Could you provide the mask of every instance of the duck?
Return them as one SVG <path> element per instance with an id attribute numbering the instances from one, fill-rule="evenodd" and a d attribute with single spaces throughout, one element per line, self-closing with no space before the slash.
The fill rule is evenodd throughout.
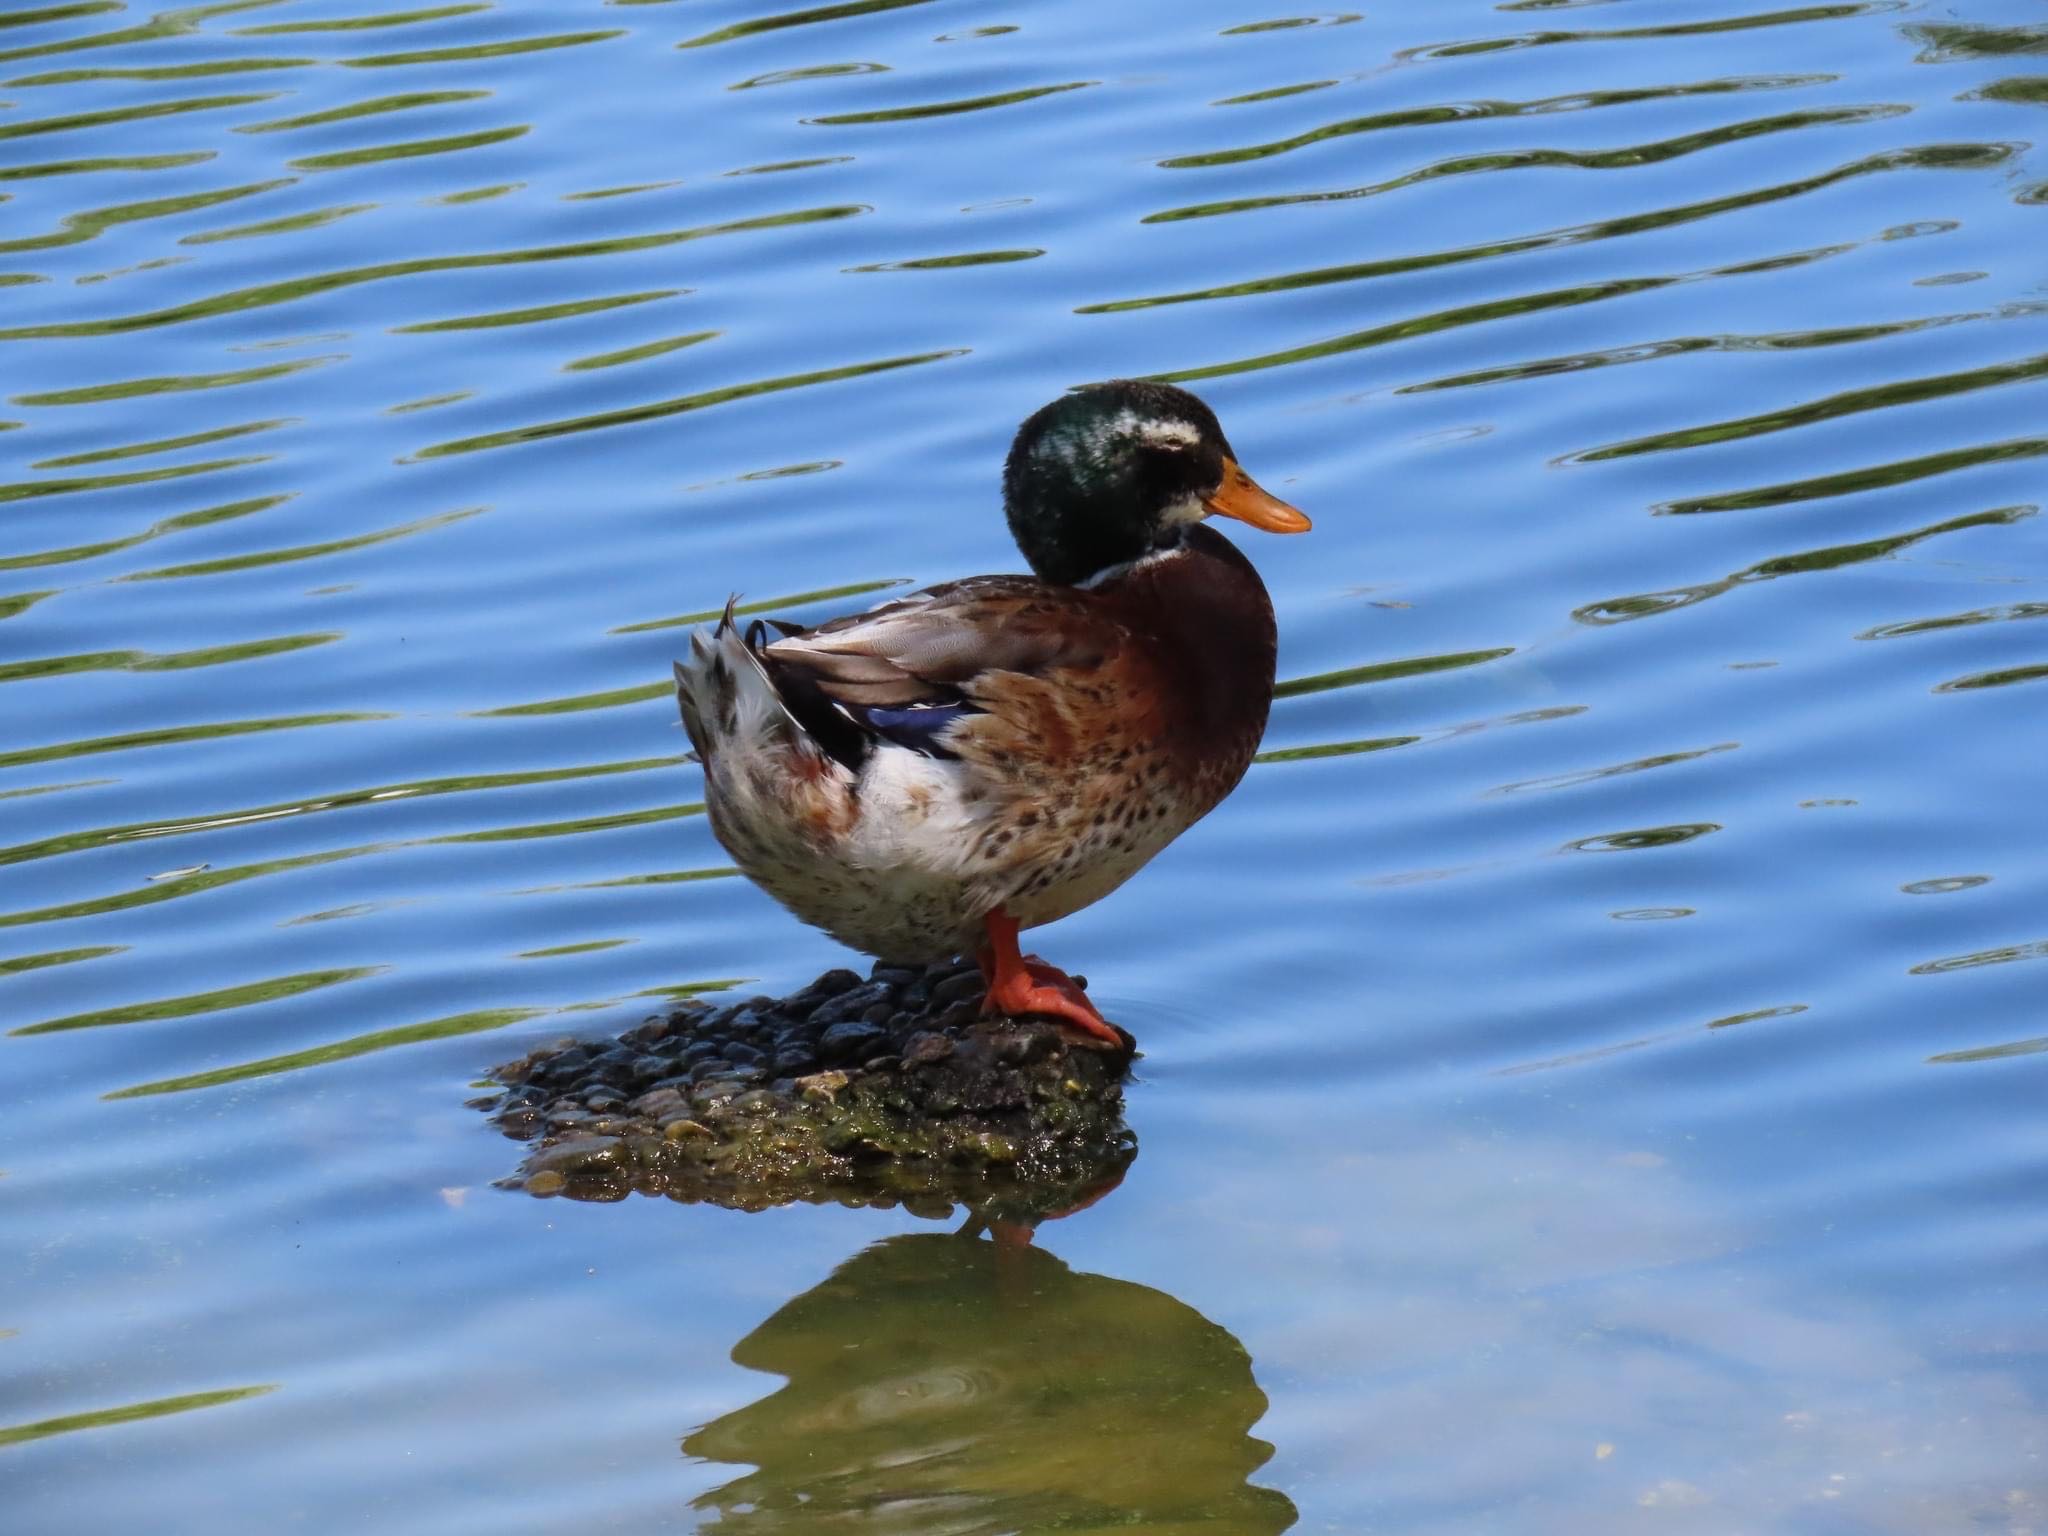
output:
<path id="1" fill-rule="evenodd" d="M 1073 914 L 1110 894 L 1218 804 L 1245 775 L 1263 734 L 1274 690 L 1278 627 L 1271 599 L 1251 561 L 1209 523 L 1220 516 L 1278 535 L 1308 531 L 1310 519 L 1247 475 L 1208 404 L 1173 384 L 1119 379 L 1077 387 L 1034 412 L 1019 427 L 1002 468 L 1002 501 L 1010 532 L 1030 571 L 951 580 L 811 628 L 770 617 L 739 627 L 731 601 L 716 628 L 692 632 L 689 661 L 674 664 L 678 710 L 699 764 L 710 828 L 742 872 L 798 918 L 886 964 L 920 964 L 972 954 L 986 978 L 985 1013 L 1046 1016 L 1073 1027 L 1076 1044 L 1126 1051 L 1130 1043 L 1065 972 L 1019 949 L 1019 933 Z"/>

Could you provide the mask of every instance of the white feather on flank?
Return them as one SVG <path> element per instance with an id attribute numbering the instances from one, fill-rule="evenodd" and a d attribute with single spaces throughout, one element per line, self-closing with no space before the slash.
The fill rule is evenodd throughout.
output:
<path id="1" fill-rule="evenodd" d="M 965 876 L 976 833 L 987 814 L 984 808 L 971 806 L 963 793 L 963 772 L 958 762 L 930 757 L 887 742 L 876 747 L 861 770 L 856 793 L 862 812 L 850 835 L 853 863 L 872 869 L 908 866 L 943 873 L 955 879 Z"/>

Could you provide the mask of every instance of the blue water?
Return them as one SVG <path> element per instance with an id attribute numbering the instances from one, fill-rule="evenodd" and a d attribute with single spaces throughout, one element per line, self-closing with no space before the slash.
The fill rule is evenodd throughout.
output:
<path id="1" fill-rule="evenodd" d="M 251 0 L 172 11 L 19 1 L 0 15 L 0 1023 L 0 1491 L 9 1532 L 775 1530 L 2027 1532 L 2048 1528 L 2048 1121 L 2048 435 L 2048 21 L 2038 4 L 1428 3 L 1294 17 L 1217 4 L 877 0 L 778 14 L 775 0 L 439 5 L 375 15 L 328 0 Z M 848 957 L 724 871 L 665 683 L 686 626 L 737 591 L 816 620 L 897 584 L 1014 568 L 995 484 L 1016 421 L 1076 381 L 1172 376 L 1214 404 L 1248 470 L 1317 520 L 1305 539 L 1241 538 L 1276 596 L 1284 689 L 1263 759 L 1232 799 L 1112 899 L 1036 936 L 1141 1042 L 1136 1165 L 1113 1197 L 1041 1230 L 1020 1283 L 901 1211 L 575 1205 L 491 1189 L 518 1154 L 462 1105 L 487 1065 L 563 1033 L 616 1033 L 687 985 L 788 989 Z"/>

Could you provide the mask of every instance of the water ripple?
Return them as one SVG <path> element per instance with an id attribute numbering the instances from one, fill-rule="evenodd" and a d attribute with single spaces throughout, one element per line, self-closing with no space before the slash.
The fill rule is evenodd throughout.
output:
<path id="1" fill-rule="evenodd" d="M 1701 822 L 1679 824 L 1596 835 L 1573 840 L 1565 845 L 1564 851 L 1596 852 L 1639 851 L 1674 846 L 1722 830 L 1718 823 Z"/>
<path id="2" fill-rule="evenodd" d="M 1166 169 L 1198 169 L 1256 161 L 1362 133 L 1633 105 L 1646 102 L 1764 90 L 1790 89 L 1818 84 L 1832 77 L 1799 74 L 1795 76 L 1745 76 L 1665 86 L 1573 94 L 1522 101 L 1476 101 L 1412 107 L 1339 121 L 1284 139 L 1237 148 L 1168 158 L 1158 163 Z M 1233 99 L 1233 104 L 1296 94 L 1336 82 L 1317 82 Z"/>
<path id="3" fill-rule="evenodd" d="M 242 36 L 302 35 L 389 29 L 426 23 L 480 13 L 492 9 L 488 3 L 459 3 L 410 11 L 287 22 L 268 23 L 232 29 L 233 35 Z"/>
<path id="4" fill-rule="evenodd" d="M 608 1035 L 699 992 L 785 990 L 845 958 L 740 878 L 715 840 L 675 714 L 668 660 L 739 591 L 741 614 L 840 614 L 932 577 L 1016 566 L 998 494 L 1006 438 L 1023 413 L 1089 376 L 1197 379 L 1243 451 L 1318 520 L 1311 539 L 1246 542 L 1279 613 L 1278 700 L 1246 784 L 1128 888 L 1049 936 L 1147 1036 L 1148 1175 L 1082 1221 L 1247 1330 L 1305 1529 L 1424 1525 L 1514 1505 L 1590 1530 L 1691 1496 L 1629 1467 L 1689 1466 L 1729 1528 L 1780 1529 L 1829 1488 L 1845 1529 L 2002 1527 L 2034 1382 L 2022 1348 L 1951 1367 L 1948 1333 L 2024 1338 L 2028 1119 L 2043 1063 L 2040 814 L 2027 732 L 2048 686 L 2042 451 L 2042 27 L 2012 6 L 1954 16 L 1840 0 L 1677 7 L 1520 0 L 1384 10 L 1038 3 L 1013 14 L 919 0 L 369 4 L 13 0 L 0 39 L 0 1044 L 18 1158 L 19 1368 L 58 1394 L 2 1439 L 52 1468 L 8 1499 L 25 1528 L 132 1529 L 233 1488 L 251 1529 L 333 1521 L 372 1462 L 421 1529 L 475 1524 L 472 1473 L 504 1445 L 545 1446 L 627 1482 L 513 1469 L 536 1525 L 568 1528 L 662 1469 L 613 1452 L 674 1439 L 715 1408 L 629 1393 L 577 1421 L 494 1386 L 491 1343 L 516 1336 L 528 1375 L 633 1368 L 586 1328 L 532 1329 L 531 1228 L 563 1213 L 480 1190 L 504 1160 L 447 1117 L 480 1065 L 564 1029 Z M 690 1269 L 680 1381 L 750 1327 L 792 1244 L 840 1239 L 800 1216 L 720 1230 L 726 1264 Z M 1742 1440 L 1746 1395 L 1698 1370 L 1748 1330 L 1685 1323 L 1734 1269 L 1775 1347 L 1736 1374 L 1814 1415 L 1792 1438 Z M 575 1274 L 650 1275 L 652 1224 L 591 1219 Z M 1443 1432 L 1532 1387 L 1555 1410 L 1475 1459 Z M 371 1395 L 359 1457 L 308 1456 L 341 1382 Z M 1207 1265 L 1162 1212 L 1218 1212 L 1246 1263 Z M 313 1310 L 334 1326 L 262 1335 L 260 1371 L 224 1321 Z M 1057 1510 L 1084 1524 L 1145 1523 L 1108 1484 Z M 1421 1426 L 1430 1452 L 1350 1465 L 1396 1419 Z M 95 1390 L 80 1366 L 130 1353 L 133 1316 L 150 1370 Z M 1324 1218 L 1349 1199 L 1399 1240 L 1360 1246 Z M 1966 1405 L 1974 1439 L 1892 1409 L 1912 1400 Z M 1471 1360 L 1486 1379 L 1444 1411 L 1437 1358 Z M 79 1311 L 141 1264 L 148 1306 Z M 1593 1486 L 1559 1474 L 1630 1423 Z M 961 1381 L 901 1361 L 871 1378 L 949 1390 Z M 1772 1476 L 1713 1480 L 1747 1444 Z M 1299 1318 L 1260 1312 L 1283 1271 Z"/>
<path id="5" fill-rule="evenodd" d="M 1678 337 L 1518 362 L 1401 386 L 1396 393 L 1410 394 L 1547 378 L 1558 375 L 1706 352 L 1790 351 L 1860 344 L 1864 342 L 1911 335 L 1954 324 L 2038 316 L 2048 312 L 2048 304 L 2014 303 L 1991 310 L 1962 312 L 1867 324 L 1765 333 Z M 1571 462 L 1575 457 L 1568 454 L 1557 462 Z"/>
<path id="6" fill-rule="evenodd" d="M 1639 41 L 1694 37 L 1822 21 L 1841 20 L 1905 9 L 1908 0 L 1867 0 L 1854 4 L 1819 5 L 1696 21 L 1670 22 L 1648 26 L 1599 30 L 1548 30 L 1480 40 L 1427 45 L 1402 51 L 1397 57 L 1412 59 L 1443 59 L 1564 44 Z"/>
<path id="7" fill-rule="evenodd" d="M 0 1427 L 0 1447 L 16 1445 L 82 1430 L 104 1428 L 158 1419 L 191 1411 L 229 1404 L 263 1396 L 277 1390 L 276 1382 L 177 1395 L 10 1426 Z M 55 8 L 67 12 L 90 10 L 90 6 Z"/>
<path id="8" fill-rule="evenodd" d="M 1528 791 L 1578 787 L 1625 775 L 1691 762 L 1740 748 L 1738 742 L 1723 742 L 1710 747 L 1657 754 L 1623 763 L 1594 769 L 1582 770 L 1504 784 L 1489 792 L 1498 795 Z"/>
<path id="9" fill-rule="evenodd" d="M 868 211 L 863 205 L 841 205 L 799 210 L 699 227 L 508 251 L 422 257 L 262 284 L 163 309 L 105 319 L 0 329 L 0 341 L 114 335 L 294 302 L 313 296 L 394 278 L 646 251 L 712 237 L 846 218 Z"/>
<path id="10" fill-rule="evenodd" d="M 84 740 L 11 750 L 0 754 L 0 769 L 111 752 L 118 752 L 324 725 L 359 723 L 391 718 L 387 715 L 363 712 L 346 712 L 259 719 L 228 720 L 140 731 Z"/>
<path id="11" fill-rule="evenodd" d="M 153 653 L 130 650 L 85 653 L 0 663 L 0 683 L 105 670 L 141 672 L 185 670 L 282 655 L 326 644 L 342 638 L 337 632 L 286 636 L 165 653 Z"/>
<path id="12" fill-rule="evenodd" d="M 375 68 L 427 64 L 465 63 L 572 47 L 611 40 L 626 34 L 621 28 L 574 33 L 557 34 L 493 42 L 399 52 L 336 60 L 339 65 L 355 68 Z"/>
<path id="13" fill-rule="evenodd" d="M 1980 609 L 1925 619 L 1892 622 L 1864 631 L 1857 639 L 1883 639 L 1938 632 L 1989 623 L 2048 617 L 2048 602 L 2024 602 L 1996 607 Z"/>
<path id="14" fill-rule="evenodd" d="M 1912 967 L 1911 975 L 1935 975 L 2023 961 L 2048 958 L 2048 940 L 2006 946 L 1929 961 Z"/>
<path id="15" fill-rule="evenodd" d="M 1758 436 L 1871 411 L 1971 393 L 1979 390 L 2048 377 L 2048 353 L 2020 360 L 1937 376 L 1893 381 L 1770 412 L 1633 439 L 1565 456 L 1560 462 L 1590 462 L 1644 453 L 1689 448 Z"/>
<path id="16" fill-rule="evenodd" d="M 1471 262 L 1669 228 L 1741 208 L 1755 207 L 1805 195 L 1858 177 L 1905 169 L 1984 170 L 2003 164 L 2028 147 L 2014 142 L 1933 144 L 1867 156 L 1818 174 L 1707 200 L 1459 248 L 1302 271 L 1210 287 L 1077 306 L 1078 314 L 1109 314 L 1186 303 L 1293 291 Z M 1237 364 L 1233 372 L 1253 365 Z"/>
<path id="17" fill-rule="evenodd" d="M 111 1091 L 101 1096 L 111 1101 L 193 1091 L 337 1062 L 392 1048 L 501 1029 L 539 1017 L 549 1010 L 536 1007 L 514 1007 L 472 1011 L 408 1025 L 378 1030 L 313 1047 Z"/>
<path id="18" fill-rule="evenodd" d="M 287 132 L 359 120 L 364 118 L 490 98 L 491 93 L 483 90 L 438 90 L 397 94 L 368 99 L 338 107 L 257 123 L 236 125 L 235 132 L 247 134 Z"/>
<path id="19" fill-rule="evenodd" d="M 522 788 L 672 768 L 683 760 L 678 756 L 509 772 L 481 773 L 385 784 L 330 793 L 311 798 L 170 819 L 77 830 L 0 849 L 0 866 L 138 841 L 207 832 L 255 823 L 448 795 L 471 795 L 501 789 Z"/>
<path id="20" fill-rule="evenodd" d="M 681 49 L 706 46 L 791 28 L 864 16 L 930 2 L 930 0 L 846 0 L 840 3 L 760 17 L 729 25 L 678 44 Z"/>
<path id="21" fill-rule="evenodd" d="M 1943 693 L 1965 692 L 2029 682 L 2048 680 L 2048 662 L 2044 662 L 1977 673 L 1951 680 L 1938 685 L 1935 691 Z"/>
<path id="22" fill-rule="evenodd" d="M 2038 513 L 2038 506 L 2029 504 L 1987 510 L 1892 536 L 1770 558 L 1715 581 L 1585 604 L 1573 611 L 1573 617 L 1581 623 L 1601 625 L 1623 622 L 1688 607 L 1745 584 L 1784 576 L 1822 572 L 1884 558 L 1930 538 L 1974 528 L 2013 525 Z"/>
<path id="23" fill-rule="evenodd" d="M 767 394 L 842 381 L 967 355 L 964 349 L 948 349 L 764 379 L 577 417 L 507 429 L 434 444 L 417 450 L 413 457 L 420 460 L 537 442 L 567 435 L 625 425 L 633 425 Z"/>
<path id="24" fill-rule="evenodd" d="M 2048 454 L 2048 438 L 2030 437 L 1959 448 L 1792 481 L 1718 494 L 1677 499 L 1656 504 L 1654 511 L 1669 514 L 1691 514 L 1751 510 L 1848 495 L 1905 484 L 1969 468 L 2028 459 Z"/>
<path id="25" fill-rule="evenodd" d="M 472 507 L 449 511 L 344 539 L 251 552 L 130 573 L 120 578 L 124 581 L 146 581 L 197 577 L 239 572 L 324 558 L 336 554 L 357 551 L 451 526 L 483 512 L 486 508 Z"/>
<path id="26" fill-rule="evenodd" d="M 0 142 L 51 134 L 61 134 L 246 105 L 277 99 L 277 93 L 243 93 L 154 102 L 0 125 Z"/>
<path id="27" fill-rule="evenodd" d="M 102 540 L 94 543 L 42 550 L 0 559 L 0 570 L 32 568 L 77 562 L 132 548 L 175 533 L 213 525 L 271 509 L 292 499 L 287 493 L 232 502 L 156 521 L 139 533 Z"/>
<path id="28" fill-rule="evenodd" d="M 1347 189 L 1277 194 L 1204 203 L 1149 214 L 1143 222 L 1162 223 L 1283 207 L 1353 201 L 1444 178 L 1486 172 L 1555 168 L 1600 169 L 1633 169 L 1772 134 L 1815 127 L 1857 125 L 1906 115 L 1910 108 L 1900 103 L 1858 107 L 1820 108 L 1736 122 L 1661 141 L 1601 150 L 1530 149 L 1449 158 L 1385 181 Z"/>
<path id="29" fill-rule="evenodd" d="M 160 1022 L 295 997 L 384 972 L 389 967 L 373 966 L 318 971 L 277 977 L 218 990 L 69 1015 L 11 1029 L 10 1035 L 31 1036 L 137 1023 Z"/>
<path id="30" fill-rule="evenodd" d="M 1514 654 L 1514 647 L 1499 648 L 1375 663 L 1311 676 L 1285 680 L 1276 684 L 1273 695 L 1277 699 L 1412 677 L 1488 663 Z"/>
<path id="31" fill-rule="evenodd" d="M 814 117 L 803 120 L 808 124 L 826 126 L 865 125 L 914 121 L 1021 104 L 1099 84 L 1094 81 L 1076 81 L 1021 89 L 976 97 Z"/>

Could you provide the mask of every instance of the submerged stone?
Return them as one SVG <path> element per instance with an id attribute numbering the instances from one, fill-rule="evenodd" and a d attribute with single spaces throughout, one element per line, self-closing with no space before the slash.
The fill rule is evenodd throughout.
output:
<path id="1" fill-rule="evenodd" d="M 637 1192 L 752 1211 L 802 1200 L 909 1209 L 938 1219 L 962 1204 L 984 1217 L 1038 1219 L 1085 1203 L 1117 1180 L 1136 1151 L 1121 1110 L 1129 1054 L 1103 1051 L 1052 1020 L 980 1018 L 981 975 L 971 966 L 951 960 L 922 970 L 881 966 L 865 981 L 846 970 L 831 971 L 784 1000 L 762 997 L 713 1011 L 697 1001 L 635 1026 L 614 1042 L 556 1041 L 495 1070 L 507 1093 L 476 1101 L 506 1136 L 533 1144 L 520 1174 L 506 1184 L 539 1195 L 611 1202 Z"/>

